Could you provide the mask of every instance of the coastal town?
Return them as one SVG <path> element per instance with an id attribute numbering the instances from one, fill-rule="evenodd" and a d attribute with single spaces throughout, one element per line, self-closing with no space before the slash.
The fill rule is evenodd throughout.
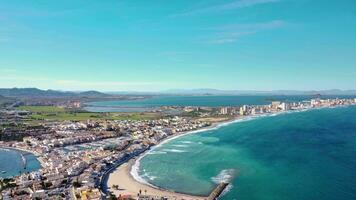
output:
<path id="1" fill-rule="evenodd" d="M 300 102 L 289 102 L 273 101 L 267 105 L 249 105 L 222 107 L 178 106 L 168 106 L 159 108 L 156 112 L 161 112 L 160 118 L 154 119 L 111 119 L 107 118 L 71 120 L 43 120 L 31 126 L 22 125 L 10 126 L 1 126 L 1 134 L 5 139 L 0 141 L 0 148 L 19 151 L 21 155 L 28 153 L 34 154 L 42 167 L 38 170 L 22 173 L 16 176 L 1 179 L 1 198 L 5 200 L 10 199 L 78 199 L 84 200 L 107 199 L 138 199 L 143 200 L 150 199 L 154 200 L 165 199 L 209 199 L 209 197 L 184 197 L 177 194 L 171 196 L 159 193 L 150 193 L 146 190 L 126 191 L 122 186 L 119 179 L 116 184 L 109 185 L 108 180 L 111 172 L 117 168 L 130 162 L 143 153 L 148 151 L 154 146 L 169 138 L 191 132 L 216 126 L 221 123 L 242 119 L 253 116 L 260 116 L 319 108 L 355 105 L 356 99 L 326 99 L 317 98 Z M 16 124 L 27 123 L 24 119 L 34 113 L 28 110 L 20 109 L 16 107 L 5 108 L 0 111 L 0 124 L 14 123 Z M 79 105 L 71 103 L 68 107 L 81 107 Z M 167 114 L 167 111 L 176 110 L 175 114 Z M 23 165 L 26 169 L 26 160 L 23 156 Z M 21 137 L 18 132 L 26 133 Z M 6 174 L 8 172 L 4 171 L 0 173 Z"/>

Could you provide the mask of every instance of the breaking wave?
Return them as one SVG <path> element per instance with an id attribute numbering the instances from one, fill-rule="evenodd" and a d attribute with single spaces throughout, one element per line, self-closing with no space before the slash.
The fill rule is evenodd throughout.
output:
<path id="1" fill-rule="evenodd" d="M 226 183 L 230 183 L 235 174 L 235 170 L 233 169 L 226 169 L 222 170 L 217 176 L 211 178 L 213 182 L 217 184 L 225 182 Z"/>
<path id="2" fill-rule="evenodd" d="M 150 151 L 152 152 L 148 152 L 147 154 L 154 155 L 163 154 L 167 154 L 167 152 L 163 151 Z"/>
<path id="3" fill-rule="evenodd" d="M 179 147 L 184 148 L 188 147 L 188 145 L 180 144 L 176 144 L 174 145 L 170 145 L 174 147 Z"/>
<path id="4" fill-rule="evenodd" d="M 161 151 L 176 153 L 181 153 L 188 152 L 183 150 L 177 149 L 164 149 Z"/>

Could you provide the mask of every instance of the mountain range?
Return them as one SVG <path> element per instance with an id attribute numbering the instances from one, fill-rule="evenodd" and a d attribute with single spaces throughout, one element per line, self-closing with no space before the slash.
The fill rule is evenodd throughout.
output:
<path id="1" fill-rule="evenodd" d="M 65 91 L 51 90 L 43 90 L 36 88 L 0 88 L 0 95 L 6 97 L 30 98 L 42 97 L 47 98 L 56 98 L 73 97 L 80 98 L 78 97 L 95 98 L 102 98 L 114 96 L 112 95 L 95 91 L 74 92 Z"/>
<path id="2" fill-rule="evenodd" d="M 270 91 L 248 90 L 222 90 L 206 88 L 204 89 L 174 89 L 162 91 L 150 94 L 158 94 L 181 95 L 356 95 L 356 90 L 341 90 L 337 89 L 327 90 L 310 90 L 306 91 L 298 90 L 274 90 Z M 130 93 L 133 94 L 133 93 L 140 94 L 137 92 L 132 92 Z M 115 93 L 119 95 L 120 92 Z M 129 92 L 124 92 L 128 94 L 131 92 Z"/>
<path id="3" fill-rule="evenodd" d="M 36 98 L 40 97 L 45 98 L 103 98 L 118 97 L 118 95 L 356 95 L 356 90 L 340 90 L 336 89 L 328 90 L 312 90 L 308 91 L 292 90 L 278 90 L 268 91 L 246 90 L 232 90 L 204 89 L 174 89 L 157 92 L 138 92 L 134 91 L 118 92 L 109 92 L 87 91 L 76 92 L 70 91 L 48 90 L 43 90 L 36 88 L 0 88 L 0 95 L 4 97 L 31 98 Z"/>

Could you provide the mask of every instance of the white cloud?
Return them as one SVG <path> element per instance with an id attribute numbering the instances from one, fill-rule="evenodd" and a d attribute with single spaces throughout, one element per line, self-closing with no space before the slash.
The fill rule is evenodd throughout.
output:
<path id="1" fill-rule="evenodd" d="M 238 9 L 248 7 L 250 7 L 262 4 L 275 3 L 281 1 L 279 0 L 236 0 L 229 3 L 206 7 L 190 10 L 180 13 L 174 16 L 188 16 L 192 15 L 209 13 L 222 11 Z"/>
<path id="2" fill-rule="evenodd" d="M 239 24 L 234 24 L 215 28 L 213 29 L 217 31 L 216 38 L 209 41 L 209 43 L 216 44 L 220 44 L 236 42 L 241 37 L 255 34 L 259 32 L 267 30 L 274 29 L 284 26 L 287 23 L 281 20 L 275 20 L 267 22 L 261 23 Z"/>
<path id="3" fill-rule="evenodd" d="M 113 87 L 117 87 L 136 86 L 143 86 L 160 84 L 157 82 L 127 82 L 107 81 L 99 81 L 101 82 L 93 81 L 86 81 L 68 80 L 56 80 L 54 81 L 57 85 L 65 87 L 74 87 L 72 86 L 83 88 L 98 88 Z"/>

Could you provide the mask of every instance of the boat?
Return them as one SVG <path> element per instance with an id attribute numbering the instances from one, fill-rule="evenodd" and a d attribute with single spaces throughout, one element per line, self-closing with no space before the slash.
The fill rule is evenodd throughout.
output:
<path id="1" fill-rule="evenodd" d="M 5 171 L 1 171 L 2 174 L 5 174 L 7 172 Z"/>

